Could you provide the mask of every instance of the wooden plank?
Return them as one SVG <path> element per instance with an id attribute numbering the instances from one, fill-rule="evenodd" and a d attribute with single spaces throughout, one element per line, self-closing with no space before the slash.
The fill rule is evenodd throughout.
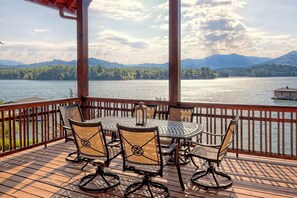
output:
<path id="1" fill-rule="evenodd" d="M 42 194 L 46 197 L 55 196 L 65 196 L 80 197 L 84 196 L 105 197 L 122 197 L 124 190 L 130 183 L 141 179 L 137 174 L 129 172 L 123 172 L 121 166 L 122 160 L 120 156 L 111 162 L 109 170 L 119 175 L 121 179 L 121 185 L 102 194 L 87 193 L 80 190 L 77 185 L 78 181 L 83 175 L 95 171 L 91 166 L 87 166 L 85 170 L 81 172 L 80 167 L 84 164 L 77 164 L 65 161 L 65 156 L 76 148 L 73 143 L 60 141 L 59 143 L 50 143 L 47 149 L 41 147 L 6 156 L 1 159 L 0 166 L 0 193 L 8 196 L 25 197 L 31 195 L 32 191 L 34 196 Z M 170 191 L 170 197 L 271 197 L 297 197 L 297 166 L 295 161 L 260 157 L 255 158 L 251 156 L 236 158 L 234 154 L 230 154 L 230 156 L 223 161 L 219 169 L 227 173 L 233 178 L 234 182 L 233 187 L 226 190 L 213 191 L 211 190 L 206 191 L 193 185 L 190 180 L 191 175 L 197 170 L 190 164 L 181 167 L 183 177 L 186 187 L 185 191 L 182 191 L 177 180 L 177 174 L 174 166 L 166 166 L 164 170 L 164 174 L 163 178 L 157 177 L 153 180 L 166 184 Z M 19 194 L 14 194 L 17 190 Z"/>

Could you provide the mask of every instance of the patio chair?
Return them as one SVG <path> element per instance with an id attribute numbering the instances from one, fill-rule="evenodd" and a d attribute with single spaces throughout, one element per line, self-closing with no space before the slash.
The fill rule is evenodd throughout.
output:
<path id="1" fill-rule="evenodd" d="M 167 187 L 163 184 L 156 182 L 152 181 L 151 177 L 163 176 L 163 169 L 167 161 L 165 156 L 170 156 L 176 149 L 174 143 L 169 149 L 165 151 L 161 151 L 160 140 L 159 136 L 158 127 L 144 128 L 140 127 L 134 128 L 117 125 L 121 143 L 123 159 L 123 170 L 126 171 L 126 170 L 131 171 L 143 176 L 143 180 L 134 183 L 130 185 L 125 189 L 124 196 L 127 197 L 137 192 L 138 192 L 138 196 L 141 196 L 141 191 L 145 186 L 148 190 L 142 191 L 142 193 L 148 194 L 152 197 L 157 194 L 163 197 L 169 197 L 169 191 Z"/>
<path id="2" fill-rule="evenodd" d="M 59 105 L 59 110 L 61 119 L 63 124 L 63 128 L 65 137 L 65 142 L 69 141 L 73 141 L 72 133 L 70 125 L 68 120 L 71 119 L 82 122 L 84 121 L 81 111 L 80 106 L 77 104 L 72 104 L 74 105 L 60 106 Z"/>
<path id="3" fill-rule="evenodd" d="M 193 116 L 194 108 L 192 107 L 174 106 L 169 106 L 168 111 L 166 116 L 168 120 L 175 121 L 193 122 Z M 189 162 L 186 156 L 186 155 L 190 150 L 189 146 L 189 142 L 191 142 L 191 138 L 190 140 L 183 139 L 185 140 L 181 140 L 181 144 L 180 142 L 181 148 L 179 149 L 181 153 L 180 160 L 182 165 Z M 171 144 L 176 140 L 172 138 L 171 143 Z M 173 163 L 172 160 L 168 163 L 172 164 Z"/>
<path id="4" fill-rule="evenodd" d="M 231 187 L 233 182 L 230 176 L 225 173 L 217 171 L 215 168 L 215 165 L 219 166 L 221 162 L 227 154 L 227 150 L 231 144 L 234 134 L 234 132 L 237 126 L 239 117 L 237 116 L 231 120 L 225 134 L 223 135 L 215 134 L 204 132 L 208 135 L 213 136 L 223 136 L 223 139 L 220 145 L 211 145 L 196 143 L 197 144 L 187 155 L 198 169 L 198 165 L 195 163 L 194 158 L 199 158 L 205 161 L 204 163 L 207 163 L 207 167 L 206 170 L 199 170 L 192 175 L 191 180 L 193 183 L 201 187 L 214 189 Z M 211 173 L 213 180 L 209 176 Z"/>
<path id="5" fill-rule="evenodd" d="M 84 121 L 83 117 L 79 104 L 73 104 L 71 105 L 63 106 L 59 106 L 60 117 L 62 121 L 65 138 L 65 143 L 69 141 L 74 141 L 74 139 L 72 135 L 72 131 L 70 126 L 69 119 L 71 119 L 82 122 Z M 66 158 L 67 161 L 76 162 L 80 161 L 81 160 L 76 150 L 73 152 L 69 153 Z M 74 156 L 75 154 L 75 158 Z"/>
<path id="6" fill-rule="evenodd" d="M 194 108 L 192 107 L 173 106 L 169 106 L 167 114 L 167 119 L 170 120 L 175 121 L 179 121 L 192 122 L 193 120 L 193 116 Z"/>
<path id="7" fill-rule="evenodd" d="M 80 179 L 78 186 L 85 191 L 98 192 L 105 191 L 114 187 L 120 184 L 119 176 L 115 174 L 104 171 L 104 167 L 109 167 L 110 161 L 120 154 L 120 148 L 117 147 L 113 148 L 109 147 L 106 141 L 105 135 L 103 131 L 101 123 L 96 123 L 78 122 L 70 119 L 69 122 L 71 126 L 75 142 L 79 156 L 83 158 L 86 163 L 81 169 L 82 171 L 86 165 L 90 164 L 96 167 L 96 172 L 86 175 Z"/>

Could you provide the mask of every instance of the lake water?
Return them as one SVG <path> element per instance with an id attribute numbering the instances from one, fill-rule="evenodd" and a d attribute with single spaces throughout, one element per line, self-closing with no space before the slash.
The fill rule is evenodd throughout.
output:
<path id="1" fill-rule="evenodd" d="M 215 103 L 238 104 L 273 105 L 297 106 L 297 101 L 290 101 L 272 100 L 273 90 L 279 88 L 288 86 L 293 88 L 297 88 L 297 77 L 276 77 L 274 78 L 220 78 L 212 80 L 182 80 L 181 85 L 181 89 L 182 101 L 186 102 L 202 102 Z M 89 81 L 90 96 L 99 97 L 110 98 L 143 99 L 154 100 L 157 98 L 168 100 L 168 80 L 135 80 L 131 81 Z M 0 98 L 6 102 L 35 96 L 47 99 L 63 98 L 68 97 L 71 89 L 77 94 L 76 81 L 52 81 L 8 80 L 0 80 Z"/>

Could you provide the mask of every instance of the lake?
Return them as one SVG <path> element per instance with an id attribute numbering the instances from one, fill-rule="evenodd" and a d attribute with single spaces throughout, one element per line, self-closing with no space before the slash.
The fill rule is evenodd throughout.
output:
<path id="1" fill-rule="evenodd" d="M 257 78 L 248 78 L 220 78 L 212 80 L 182 80 L 181 85 L 181 89 L 182 101 L 187 102 L 200 102 L 215 103 L 238 104 L 271 105 L 297 106 L 297 101 L 292 101 L 272 100 L 273 90 L 283 87 L 297 88 L 297 77 L 291 77 Z M 168 80 L 134 80 L 130 81 L 89 81 L 90 96 L 98 97 L 111 98 L 140 99 L 154 100 L 157 98 L 168 100 Z M 53 81 L 19 80 L 0 80 L 0 98 L 6 102 L 35 96 L 47 99 L 63 98 L 68 97 L 71 89 L 77 94 L 76 81 Z"/>

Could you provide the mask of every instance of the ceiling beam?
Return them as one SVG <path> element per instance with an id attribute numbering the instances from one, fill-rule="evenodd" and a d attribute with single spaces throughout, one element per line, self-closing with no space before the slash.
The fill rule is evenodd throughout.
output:
<path id="1" fill-rule="evenodd" d="M 69 9 L 70 9 L 76 5 L 74 4 L 78 1 L 74 0 L 68 0 L 66 3 L 66 8 Z"/>
<path id="2" fill-rule="evenodd" d="M 76 14 L 77 8 L 75 7 L 76 3 L 77 0 L 62 0 L 64 1 L 58 0 L 24 0 L 26 1 L 37 4 L 52 8 L 60 10 L 63 9 L 63 11 L 73 14 Z M 68 3 L 69 2 L 71 3 Z"/>

